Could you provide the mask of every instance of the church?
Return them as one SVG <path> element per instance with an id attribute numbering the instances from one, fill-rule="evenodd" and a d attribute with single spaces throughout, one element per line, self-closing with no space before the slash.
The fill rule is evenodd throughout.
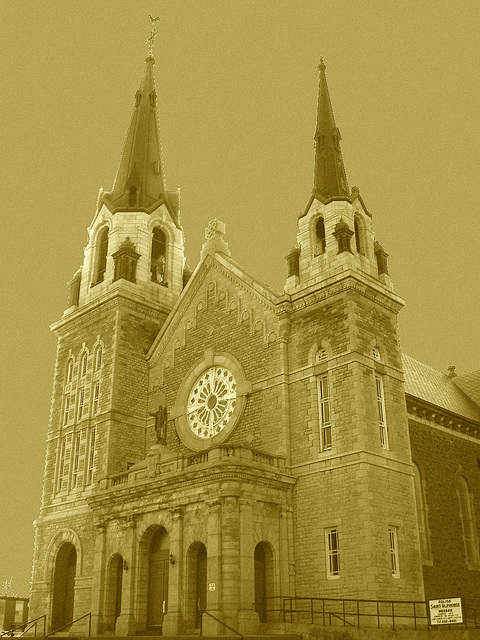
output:
<path id="1" fill-rule="evenodd" d="M 49 632 L 91 613 L 92 635 L 194 634 L 205 611 L 241 633 L 261 633 L 282 598 L 303 597 L 412 601 L 455 596 L 472 599 L 480 592 L 480 371 L 458 377 L 453 367 L 443 374 L 401 353 L 396 320 L 404 302 L 395 292 L 388 272 L 387 253 L 375 236 L 371 216 L 357 187 L 349 187 L 327 85 L 325 63 L 320 62 L 312 192 L 306 198 L 287 257 L 284 292 L 275 291 L 247 272 L 231 257 L 224 223 L 216 218 L 208 224 L 200 258 L 193 273 L 185 265 L 183 231 L 179 192 L 167 190 L 160 148 L 152 39 L 112 191 L 100 191 L 81 266 L 69 283 L 69 307 L 52 327 L 58 338 L 40 517 L 36 520 L 30 607 L 31 618 L 45 614 Z"/>

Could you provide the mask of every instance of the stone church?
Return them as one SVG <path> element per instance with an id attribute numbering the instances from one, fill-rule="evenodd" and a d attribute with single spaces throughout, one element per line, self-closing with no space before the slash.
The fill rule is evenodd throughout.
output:
<path id="1" fill-rule="evenodd" d="M 320 62 L 313 184 L 287 259 L 285 291 L 279 293 L 244 271 L 230 255 L 223 222 L 214 219 L 208 225 L 200 259 L 193 273 L 185 267 L 183 231 L 178 192 L 166 189 L 160 151 L 153 53 L 150 47 L 112 191 L 100 191 L 82 266 L 69 283 L 69 306 L 53 328 L 58 337 L 41 511 L 36 526 L 30 617 L 46 614 L 48 630 L 54 630 L 89 612 L 92 616 L 92 634 L 123 635 L 142 633 L 177 635 L 195 631 L 205 610 L 241 632 L 258 633 L 283 596 L 423 601 L 428 597 L 474 596 L 480 592 L 479 516 L 480 509 L 480 371 L 464 376 L 440 373 L 400 352 L 396 318 L 404 303 L 394 290 L 387 268 L 387 254 L 375 238 L 371 216 L 357 188 L 349 189 L 326 79 L 325 65 Z"/>

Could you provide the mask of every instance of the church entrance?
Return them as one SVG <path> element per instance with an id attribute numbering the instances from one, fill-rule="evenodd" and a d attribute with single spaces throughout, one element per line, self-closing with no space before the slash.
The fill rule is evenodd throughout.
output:
<path id="1" fill-rule="evenodd" d="M 73 621 L 74 607 L 75 582 L 77 558 L 76 549 L 72 544 L 67 542 L 61 545 L 56 557 L 54 573 L 53 598 L 52 609 L 52 620 L 51 629 L 55 630 L 68 624 Z"/>
<path id="2" fill-rule="evenodd" d="M 155 533 L 150 543 L 149 554 L 148 577 L 147 618 L 147 627 L 162 627 L 164 614 L 167 612 L 168 594 L 169 560 L 169 537 L 165 529 L 162 528 Z"/>
<path id="3" fill-rule="evenodd" d="M 109 564 L 108 577 L 108 587 L 106 603 L 105 631 L 114 631 L 117 619 L 121 613 L 122 599 L 123 573 L 123 557 L 117 554 L 112 557 Z"/>
<path id="4" fill-rule="evenodd" d="M 197 542 L 192 544 L 187 553 L 187 619 L 189 627 L 197 629 L 201 627 L 201 613 L 206 610 L 207 594 L 207 551 L 204 544 Z"/>
<path id="5" fill-rule="evenodd" d="M 260 622 L 267 622 L 267 606 L 266 598 L 273 595 L 273 554 L 270 545 L 262 541 L 256 546 L 254 554 L 254 578 L 255 600 L 255 609 L 258 613 Z"/>

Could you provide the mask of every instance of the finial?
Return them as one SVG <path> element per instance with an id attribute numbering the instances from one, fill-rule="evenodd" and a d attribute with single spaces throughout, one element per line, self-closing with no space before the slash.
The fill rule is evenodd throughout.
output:
<path id="1" fill-rule="evenodd" d="M 156 22 L 160 20 L 160 16 L 155 17 L 155 18 L 150 14 L 149 15 L 152 24 L 151 27 L 151 31 L 149 36 L 146 41 L 148 45 L 148 57 L 152 56 L 153 58 L 153 50 L 154 42 L 155 38 L 158 33 L 158 31 L 154 30 L 154 26 Z"/>
<path id="2" fill-rule="evenodd" d="M 318 68 L 320 72 L 325 71 L 326 67 L 325 63 L 324 62 L 323 56 L 320 57 L 320 61 L 318 67 Z"/>

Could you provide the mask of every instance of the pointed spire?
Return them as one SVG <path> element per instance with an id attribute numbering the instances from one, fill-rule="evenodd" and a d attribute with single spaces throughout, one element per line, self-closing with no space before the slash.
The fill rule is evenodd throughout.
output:
<path id="1" fill-rule="evenodd" d="M 325 71 L 326 67 L 321 57 L 319 67 L 319 86 L 317 116 L 317 126 L 315 134 L 315 165 L 313 193 L 323 199 L 349 195 L 347 180 L 340 147 L 340 132 L 336 126 L 329 94 Z"/>
<path id="2" fill-rule="evenodd" d="M 165 201 L 177 225 L 178 224 L 177 213 L 178 198 L 166 191 L 162 161 L 157 114 L 157 96 L 153 68 L 155 61 L 153 53 L 153 43 L 156 33 L 153 28 L 147 41 L 148 54 L 145 60 L 146 65 L 139 89 L 136 93 L 134 107 L 115 181 L 111 192 L 104 194 L 103 200 L 112 212 L 123 210 L 142 210 L 151 212 Z"/>

